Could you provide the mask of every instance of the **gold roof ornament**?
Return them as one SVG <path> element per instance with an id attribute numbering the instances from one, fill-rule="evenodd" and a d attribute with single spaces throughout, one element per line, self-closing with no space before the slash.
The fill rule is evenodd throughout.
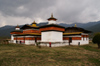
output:
<path id="1" fill-rule="evenodd" d="M 76 23 L 74 27 L 77 27 Z"/>
<path id="2" fill-rule="evenodd" d="M 51 18 L 55 18 L 53 16 L 53 13 L 51 13 Z"/>
<path id="3" fill-rule="evenodd" d="M 20 28 L 18 24 L 17 24 L 16 28 Z"/>
<path id="4" fill-rule="evenodd" d="M 55 20 L 56 22 L 57 19 L 53 17 L 53 13 L 51 13 L 51 17 L 47 19 L 50 20 Z"/>
<path id="5" fill-rule="evenodd" d="M 33 27 L 37 27 L 36 24 L 35 19 L 34 22 L 32 24 Z"/>
<path id="6" fill-rule="evenodd" d="M 36 24 L 35 19 L 32 24 Z"/>

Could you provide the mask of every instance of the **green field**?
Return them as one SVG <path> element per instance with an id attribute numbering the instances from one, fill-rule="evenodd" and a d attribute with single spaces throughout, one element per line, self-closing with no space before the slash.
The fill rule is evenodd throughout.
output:
<path id="1" fill-rule="evenodd" d="M 98 49 L 96 44 L 94 44 L 90 43 L 92 44 L 81 46 L 73 46 L 57 47 L 55 48 L 43 47 L 39 49 L 38 47 L 31 45 L 27 45 L 11 44 L 0 44 L 0 66 L 100 66 L 100 49 Z"/>

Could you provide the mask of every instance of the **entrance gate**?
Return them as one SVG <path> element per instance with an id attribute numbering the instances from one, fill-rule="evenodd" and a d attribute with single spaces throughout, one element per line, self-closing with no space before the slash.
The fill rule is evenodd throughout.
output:
<path id="1" fill-rule="evenodd" d="M 69 37 L 69 46 L 70 44 L 71 42 L 72 44 L 72 37 Z"/>

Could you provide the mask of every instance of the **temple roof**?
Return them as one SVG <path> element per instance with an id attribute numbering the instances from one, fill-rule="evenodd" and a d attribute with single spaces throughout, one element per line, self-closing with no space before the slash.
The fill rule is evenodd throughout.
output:
<path id="1" fill-rule="evenodd" d="M 54 27 L 65 28 L 65 27 L 55 24 L 47 24 L 49 25 L 40 26 L 39 28 L 51 27 Z"/>
<path id="2" fill-rule="evenodd" d="M 39 33 L 21 33 L 23 34 L 18 34 L 14 36 L 32 36 L 30 35 L 35 36 L 41 36 L 41 34 Z"/>
<path id="3" fill-rule="evenodd" d="M 22 29 L 39 29 L 39 27 L 37 26 L 27 25 L 25 25 L 20 28 Z"/>
<path id="4" fill-rule="evenodd" d="M 63 35 L 78 35 L 84 32 L 73 32 L 71 33 L 63 33 Z"/>
<path id="5" fill-rule="evenodd" d="M 14 32 L 22 32 L 22 30 L 15 30 L 13 31 L 12 31 L 9 33 Z"/>
<path id="6" fill-rule="evenodd" d="M 50 18 L 47 19 L 50 20 L 58 20 L 52 16 L 54 15 L 52 13 Z"/>
<path id="7" fill-rule="evenodd" d="M 90 33 L 92 32 L 87 30 L 86 30 L 82 28 L 76 27 L 68 27 L 65 29 L 65 33 L 70 31 L 67 31 L 70 30 L 73 32 L 77 31 L 76 32 Z M 72 31 L 74 30 L 76 31 Z"/>

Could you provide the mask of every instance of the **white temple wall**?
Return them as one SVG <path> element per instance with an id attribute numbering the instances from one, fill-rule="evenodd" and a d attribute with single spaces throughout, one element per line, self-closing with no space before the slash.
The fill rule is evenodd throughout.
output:
<path id="1" fill-rule="evenodd" d="M 27 45 L 34 44 L 35 46 L 35 43 L 36 45 L 35 40 L 25 40 L 25 44 Z M 40 40 L 37 40 L 37 42 L 40 42 Z"/>
<path id="2" fill-rule="evenodd" d="M 15 30 L 20 30 L 20 28 L 16 28 Z"/>
<path id="3" fill-rule="evenodd" d="M 72 40 L 71 46 L 72 45 L 78 45 L 80 42 L 80 46 L 81 45 L 89 44 L 89 38 L 86 38 L 85 36 L 84 41 L 82 36 L 81 40 Z"/>
<path id="4" fill-rule="evenodd" d="M 26 45 L 35 44 L 35 41 L 33 40 L 25 40 L 25 43 Z"/>
<path id="5" fill-rule="evenodd" d="M 16 40 L 13 40 L 13 43 L 16 43 Z"/>
<path id="6" fill-rule="evenodd" d="M 23 39 L 19 40 L 17 40 L 18 44 L 20 44 L 20 41 L 21 41 L 21 44 L 27 44 L 25 45 L 35 44 L 35 40 L 24 40 Z M 17 38 L 30 37 L 35 37 L 33 36 L 17 36 Z M 9 42 L 13 43 L 16 43 L 16 40 L 14 40 L 14 35 L 13 37 L 12 35 L 13 38 L 10 39 L 13 39 Z M 42 40 L 37 40 L 37 42 L 40 42 Z M 16 38 L 16 37 L 15 36 L 15 38 Z"/>
<path id="7" fill-rule="evenodd" d="M 21 44 L 26 44 L 26 45 L 35 44 L 35 41 L 33 40 L 25 40 L 25 43 L 24 42 L 24 40 L 18 40 L 17 41 L 18 43 L 16 44 L 20 44 L 20 42 L 21 41 L 22 43 Z M 13 43 L 16 43 L 16 40 L 13 40 Z"/>
<path id="8" fill-rule="evenodd" d="M 28 45 L 32 44 L 36 44 L 35 41 L 36 40 L 25 40 L 25 43 L 24 42 L 24 40 L 18 40 L 17 41 L 18 43 L 16 44 L 20 44 L 20 42 L 21 41 L 22 43 L 21 44 L 25 44 Z M 12 43 L 16 43 L 16 40 L 13 40 Z M 37 40 L 37 42 L 40 42 L 40 40 Z"/>
<path id="9" fill-rule="evenodd" d="M 80 45 L 84 45 L 89 44 L 89 38 L 84 38 L 84 41 L 83 38 L 80 39 L 82 40 L 72 40 L 72 44 L 71 42 L 70 45 L 78 45 L 80 41 Z M 65 40 L 63 41 L 69 44 L 69 40 Z"/>
<path id="10" fill-rule="evenodd" d="M 50 19 L 49 24 L 56 24 L 56 21 L 52 20 L 51 21 Z"/>
<path id="11" fill-rule="evenodd" d="M 51 43 L 51 47 L 55 47 L 66 46 L 69 44 L 67 43 Z M 44 44 L 44 43 L 39 44 L 42 46 L 45 46 L 50 47 L 49 43 Z"/>
<path id="12" fill-rule="evenodd" d="M 14 40 L 14 36 L 12 34 L 11 36 L 11 40 Z"/>
<path id="13" fill-rule="evenodd" d="M 50 31 L 46 32 L 42 32 L 41 39 L 42 37 L 41 42 L 63 42 L 63 36 L 62 32 Z"/>
<path id="14" fill-rule="evenodd" d="M 63 35 L 63 33 L 61 32 L 51 31 L 47 31 L 49 32 L 42 32 L 41 39 L 42 40 L 37 40 L 37 42 L 64 42 L 62 43 L 52 44 L 52 47 L 56 47 L 69 45 L 69 40 L 63 40 Z M 76 35 L 74 36 L 64 36 L 65 37 L 81 37 L 81 40 L 72 40 L 72 44 L 71 42 L 70 45 L 78 45 L 80 41 L 80 45 L 90 44 L 89 43 L 89 38 L 84 37 L 84 38 L 80 35 Z M 35 44 L 35 40 L 25 40 L 25 44 L 27 45 L 34 44 Z M 12 43 L 16 43 L 16 40 L 14 40 L 14 36 L 12 35 L 11 34 L 11 39 Z M 17 36 L 18 38 L 21 37 L 35 37 L 33 36 Z M 48 46 L 49 48 L 49 43 L 47 44 L 41 44 L 41 46 Z M 20 41 L 24 41 L 24 40 L 17 40 L 20 45 Z M 83 35 L 87 35 L 89 34 L 85 34 Z M 24 44 L 23 42 L 22 44 Z"/>

